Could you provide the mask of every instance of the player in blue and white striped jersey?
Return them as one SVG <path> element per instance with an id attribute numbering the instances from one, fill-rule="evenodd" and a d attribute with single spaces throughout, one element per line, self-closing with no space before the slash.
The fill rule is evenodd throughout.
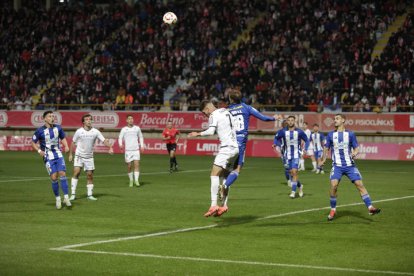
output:
<path id="1" fill-rule="evenodd" d="M 310 140 L 311 144 L 313 147 L 313 151 L 314 157 L 318 165 L 321 160 L 323 152 L 323 148 L 325 143 L 325 138 L 324 134 L 319 132 L 319 125 L 314 123 L 313 128 L 313 132 L 311 133 Z M 324 174 L 323 167 L 317 165 L 316 172 L 317 174 L 322 173 L 320 174 Z"/>
<path id="2" fill-rule="evenodd" d="M 354 158 L 358 155 L 358 143 L 354 132 L 346 130 L 344 125 L 347 118 L 342 114 L 337 114 L 334 118 L 334 123 L 336 130 L 328 133 L 322 159 L 319 165 L 322 166 L 325 162 L 329 150 L 331 151 L 332 163 L 332 168 L 330 176 L 330 181 L 331 185 L 330 190 L 330 200 L 331 210 L 328 216 L 329 221 L 333 220 L 336 214 L 337 194 L 337 189 L 343 175 L 346 175 L 355 185 L 359 191 L 362 199 L 368 209 L 370 215 L 374 215 L 380 212 L 382 210 L 375 208 L 372 204 L 371 199 L 362 181 L 362 177 L 358 169 L 355 164 Z"/>
<path id="3" fill-rule="evenodd" d="M 287 128 L 283 128 L 278 131 L 275 136 L 274 141 L 274 145 L 283 145 L 282 151 L 286 163 L 290 172 L 291 178 L 291 192 L 290 196 L 292 199 L 295 198 L 297 188 L 299 188 L 299 196 L 303 198 L 303 186 L 298 181 L 298 170 L 300 157 L 302 156 L 302 141 L 305 142 L 305 152 L 307 152 L 309 145 L 309 141 L 304 131 L 300 129 L 295 127 L 295 117 L 290 115 L 287 119 Z"/>
<path id="4" fill-rule="evenodd" d="M 62 209 L 61 199 L 59 191 L 58 176 L 59 176 L 61 185 L 64 195 L 64 202 L 68 208 L 72 206 L 68 196 L 68 186 L 66 176 L 66 168 L 65 163 L 59 142 L 61 141 L 65 148 L 65 152 L 69 152 L 69 147 L 66 140 L 64 132 L 60 125 L 54 124 L 54 115 L 52 111 L 44 111 L 43 117 L 45 124 L 36 130 L 32 138 L 32 146 L 42 157 L 52 182 L 52 188 L 56 198 L 56 209 Z"/>

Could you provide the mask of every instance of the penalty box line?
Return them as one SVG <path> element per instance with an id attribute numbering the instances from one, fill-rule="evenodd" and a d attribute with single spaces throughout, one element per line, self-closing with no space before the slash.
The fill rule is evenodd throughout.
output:
<path id="1" fill-rule="evenodd" d="M 148 258 L 169 259 L 204 262 L 210 262 L 236 264 L 283 267 L 290 268 L 300 268 L 337 271 L 357 272 L 379 274 L 406 275 L 414 275 L 414 273 L 406 272 L 372 270 L 336 267 L 318 266 L 295 264 L 289 264 L 265 262 L 229 260 L 201 258 L 178 256 L 169 256 L 149 254 L 145 254 L 122 252 L 114 252 L 77 249 L 78 248 L 93 245 L 117 242 L 121 241 L 141 239 L 159 236 L 163 236 L 168 235 L 193 231 L 211 229 L 219 226 L 219 223 L 205 226 L 178 229 L 170 231 L 159 232 L 143 235 L 133 236 L 121 238 L 83 243 L 68 245 L 56 248 L 50 248 L 50 250 L 56 251 L 75 252 L 79 253 L 100 254 L 124 256 L 144 257 Z M 253 220 L 254 221 L 258 221 L 306 213 L 330 209 L 330 207 L 323 207 L 278 214 L 264 217 Z M 375 203 L 401 200 L 414 198 L 414 195 L 409 196 L 385 199 L 373 201 Z M 364 203 L 359 202 L 357 203 L 352 203 L 336 206 L 340 208 L 361 205 Z"/>

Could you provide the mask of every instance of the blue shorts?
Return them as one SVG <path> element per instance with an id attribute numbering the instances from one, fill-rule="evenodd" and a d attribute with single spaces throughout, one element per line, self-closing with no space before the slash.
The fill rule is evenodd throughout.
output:
<path id="1" fill-rule="evenodd" d="M 298 169 L 299 167 L 299 160 L 301 159 L 297 158 L 292 158 L 294 159 L 287 159 L 285 162 L 285 169 L 286 167 L 290 170 L 294 169 Z"/>
<path id="2" fill-rule="evenodd" d="M 315 159 L 319 159 L 322 158 L 323 151 L 314 151 L 314 155 Z"/>
<path id="3" fill-rule="evenodd" d="M 46 160 L 45 165 L 46 168 L 49 175 L 53 174 L 54 173 L 59 172 L 61 171 L 66 172 L 66 168 L 65 161 L 63 157 L 60 158 L 51 160 Z"/>
<path id="4" fill-rule="evenodd" d="M 357 167 L 353 166 L 342 167 L 334 166 L 331 168 L 330 180 L 336 180 L 340 181 L 343 175 L 345 175 L 353 182 L 357 181 L 358 180 L 362 180 L 362 177 Z"/>
<path id="5" fill-rule="evenodd" d="M 237 140 L 239 151 L 239 156 L 236 164 L 242 166 L 244 164 L 245 154 L 247 139 L 248 138 L 244 137 L 242 138 L 237 138 Z"/>

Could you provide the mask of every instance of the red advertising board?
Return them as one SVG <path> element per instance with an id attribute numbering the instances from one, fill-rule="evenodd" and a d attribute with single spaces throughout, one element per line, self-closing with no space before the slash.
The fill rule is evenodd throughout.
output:
<path id="1" fill-rule="evenodd" d="M 399 160 L 414 161 L 414 144 L 371 143 L 364 142 L 360 144 L 358 159 L 375 160 Z M 182 138 L 177 146 L 177 153 L 180 155 L 216 155 L 219 149 L 219 142 L 215 139 L 190 139 Z M 259 139 L 252 139 L 247 143 L 246 152 L 246 156 L 251 157 L 280 157 L 280 153 L 274 151 L 272 147 L 273 140 Z M 31 151 L 31 137 L 23 136 L 0 136 L 0 150 L 21 151 Z M 145 148 L 143 154 L 167 154 L 166 144 L 161 139 L 155 138 L 149 138 L 145 140 Z M 108 153 L 108 148 L 102 142 L 98 142 L 95 146 L 95 152 L 100 153 Z M 119 147 L 116 139 L 108 139 L 113 145 L 114 153 L 124 153 Z M 71 144 L 71 137 L 67 137 L 68 143 Z"/>
<path id="2" fill-rule="evenodd" d="M 164 128 L 168 120 L 172 120 L 173 123 L 178 129 L 185 130 L 205 129 L 208 125 L 208 120 L 201 112 L 144 112 L 92 111 L 88 113 L 93 116 L 93 123 L 96 128 L 119 129 L 126 125 L 126 116 L 131 113 L 134 118 L 134 122 L 144 130 L 153 129 L 160 130 Z M 406 113 L 402 114 L 398 113 L 379 114 L 373 113 L 346 113 L 347 118 L 346 122 L 347 128 L 356 132 L 369 132 L 373 133 L 382 132 L 391 132 L 414 133 L 414 113 Z M 43 125 L 42 111 L 0 111 L 0 128 L 6 127 L 11 128 L 35 128 Z M 334 114 L 304 113 L 281 113 L 285 118 L 293 114 L 297 120 L 297 126 L 302 127 L 305 121 L 311 126 L 315 123 L 319 124 L 322 132 L 332 131 L 334 127 L 333 122 Z M 56 123 L 61 125 L 66 129 L 72 129 L 81 127 L 81 117 L 89 112 L 78 111 L 56 111 Z M 251 116 L 249 129 L 253 131 L 274 132 L 281 127 L 281 122 L 263 122 Z M 273 115 L 270 112 L 266 115 Z"/>

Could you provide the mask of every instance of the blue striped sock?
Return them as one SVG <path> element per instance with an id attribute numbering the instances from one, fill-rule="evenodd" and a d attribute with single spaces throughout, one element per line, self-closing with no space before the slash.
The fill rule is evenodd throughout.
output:
<path id="1" fill-rule="evenodd" d="M 332 197 L 331 195 L 330 200 L 330 205 L 332 209 L 335 209 L 337 204 L 337 199 L 336 197 Z"/>
<path id="2" fill-rule="evenodd" d="M 286 180 L 290 180 L 290 173 L 288 169 L 285 169 L 285 174 Z"/>
<path id="3" fill-rule="evenodd" d="M 225 182 L 226 187 L 230 187 L 236 180 L 237 179 L 239 174 L 237 173 L 239 172 L 233 171 L 228 175 L 228 177 L 226 179 L 226 184 Z"/>
<path id="4" fill-rule="evenodd" d="M 68 188 L 67 179 L 64 175 L 64 177 L 60 177 L 60 182 L 64 195 L 68 195 Z"/>
<path id="5" fill-rule="evenodd" d="M 52 188 L 55 195 L 57 198 L 59 195 L 59 186 L 58 181 L 52 181 Z"/>
<path id="6" fill-rule="evenodd" d="M 361 196 L 363 201 L 364 201 L 364 202 L 367 208 L 368 207 L 372 205 L 372 204 L 369 194 L 364 194 L 366 195 Z"/>
<path id="7" fill-rule="evenodd" d="M 295 181 L 293 181 L 291 182 L 292 186 L 292 191 L 295 192 L 296 192 L 297 186 L 297 182 Z"/>

